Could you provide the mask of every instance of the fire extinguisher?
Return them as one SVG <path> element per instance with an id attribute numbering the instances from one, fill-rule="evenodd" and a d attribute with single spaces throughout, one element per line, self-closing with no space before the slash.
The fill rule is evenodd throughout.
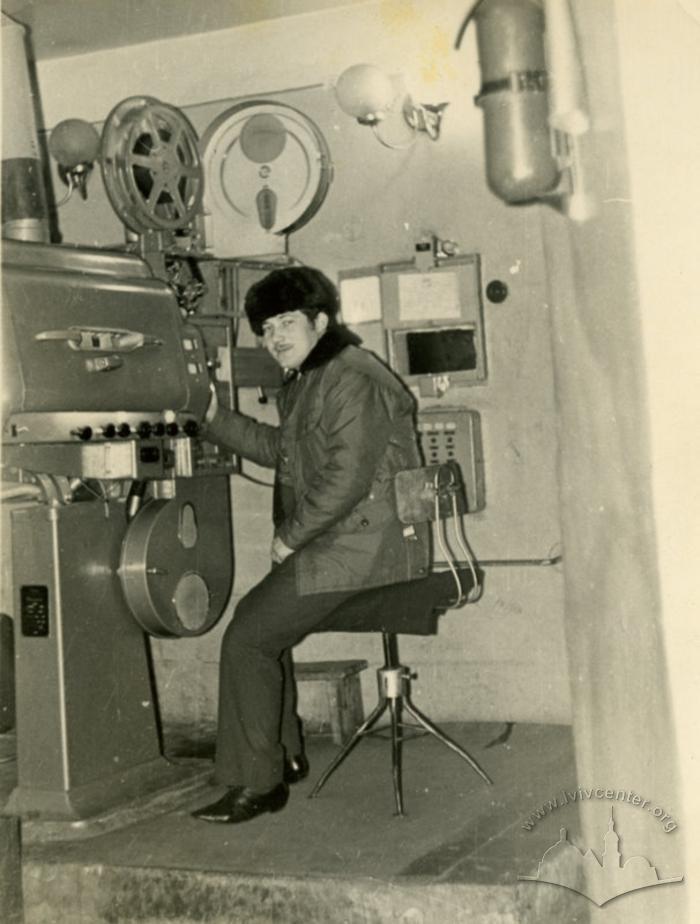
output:
<path id="1" fill-rule="evenodd" d="M 475 20 L 482 85 L 475 102 L 483 111 L 484 117 L 487 182 L 493 192 L 508 203 L 527 202 L 554 191 L 560 179 L 560 170 L 553 155 L 548 113 L 547 75 L 544 46 L 544 15 L 541 5 L 535 0 L 477 0 L 468 13 L 458 34 L 457 48 L 471 18 Z"/>

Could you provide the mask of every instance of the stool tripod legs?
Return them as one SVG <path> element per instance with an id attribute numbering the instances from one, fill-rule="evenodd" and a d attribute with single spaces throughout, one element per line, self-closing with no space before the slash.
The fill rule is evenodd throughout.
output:
<path id="1" fill-rule="evenodd" d="M 410 671 L 399 663 L 396 637 L 383 632 L 385 663 L 377 672 L 379 691 L 379 700 L 377 706 L 338 753 L 317 781 L 309 796 L 313 798 L 318 794 L 328 779 L 364 735 L 369 734 L 371 729 L 388 708 L 390 712 L 390 729 L 392 748 L 392 774 L 396 814 L 403 817 L 402 768 L 402 747 L 405 737 L 402 730 L 418 726 L 402 724 L 402 709 L 406 711 L 424 731 L 433 736 L 467 762 L 471 767 L 487 784 L 492 785 L 492 780 L 471 756 L 416 708 L 410 700 Z"/>
<path id="2" fill-rule="evenodd" d="M 328 779 L 348 755 L 363 735 L 367 733 L 386 710 L 389 705 L 389 701 L 383 697 L 369 716 L 355 732 L 350 739 L 337 754 L 318 780 L 308 798 L 314 798 L 320 791 Z"/>
<path id="3" fill-rule="evenodd" d="M 404 707 L 411 717 L 415 719 L 425 730 L 465 760 L 480 777 L 489 785 L 493 785 L 493 781 L 470 755 L 440 729 L 436 726 L 414 706 L 408 697 L 404 697 L 403 702 Z"/>
<path id="4" fill-rule="evenodd" d="M 403 816 L 402 771 L 401 761 L 402 753 L 401 714 L 401 699 L 390 699 L 389 703 L 391 726 L 392 758 L 392 770 L 394 794 L 397 816 Z"/>

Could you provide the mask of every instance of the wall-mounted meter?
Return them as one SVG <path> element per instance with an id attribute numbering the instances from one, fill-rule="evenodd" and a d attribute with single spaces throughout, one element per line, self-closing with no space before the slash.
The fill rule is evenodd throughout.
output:
<path id="1" fill-rule="evenodd" d="M 372 342 L 374 328 L 381 324 L 383 335 L 382 351 L 395 371 L 410 385 L 418 388 L 422 396 L 442 396 L 451 385 L 470 385 L 485 382 L 487 370 L 479 255 L 470 255 L 382 265 L 371 269 L 345 271 L 339 275 L 343 316 L 376 350 L 378 345 Z"/>
<path id="2" fill-rule="evenodd" d="M 418 385 L 423 393 L 431 393 L 433 380 L 438 377 L 447 377 L 452 384 L 472 384 L 484 381 L 486 377 L 486 360 L 481 293 L 479 256 L 474 255 L 452 258 L 427 269 L 403 265 L 382 267 L 380 277 L 383 323 L 387 334 L 389 359 L 394 369 L 411 385 Z"/>

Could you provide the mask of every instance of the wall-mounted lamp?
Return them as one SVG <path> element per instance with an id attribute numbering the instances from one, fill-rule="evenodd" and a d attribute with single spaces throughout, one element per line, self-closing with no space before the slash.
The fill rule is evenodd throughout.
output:
<path id="1" fill-rule="evenodd" d="M 404 148 L 415 142 L 419 132 L 426 133 L 433 141 L 439 138 L 442 115 L 448 103 L 433 105 L 415 103 L 405 90 L 398 89 L 393 80 L 379 68 L 369 64 L 358 64 L 347 68 L 339 77 L 335 85 L 335 93 L 341 109 L 361 124 L 371 126 L 378 140 L 387 147 Z M 401 123 L 406 143 L 392 143 L 390 130 L 392 122 L 395 129 Z"/>
<path id="2" fill-rule="evenodd" d="M 98 133 L 90 123 L 80 119 L 68 119 L 59 123 L 52 131 L 48 145 L 50 154 L 57 162 L 59 176 L 69 190 L 61 201 L 57 203 L 57 208 L 66 203 L 76 188 L 84 201 L 87 197 L 87 181 L 99 154 L 100 140 Z"/>

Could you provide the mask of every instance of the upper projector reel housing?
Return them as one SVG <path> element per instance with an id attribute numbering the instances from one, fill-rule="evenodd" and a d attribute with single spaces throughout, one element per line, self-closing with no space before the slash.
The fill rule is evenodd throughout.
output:
<path id="1" fill-rule="evenodd" d="M 111 111 L 104 125 L 101 142 L 101 166 L 105 187 L 111 204 L 121 221 L 132 231 L 141 234 L 150 231 L 177 231 L 189 226 L 201 210 L 204 182 L 204 174 L 199 152 L 197 134 L 186 116 L 175 107 L 148 96 L 134 96 L 123 100 Z"/>

